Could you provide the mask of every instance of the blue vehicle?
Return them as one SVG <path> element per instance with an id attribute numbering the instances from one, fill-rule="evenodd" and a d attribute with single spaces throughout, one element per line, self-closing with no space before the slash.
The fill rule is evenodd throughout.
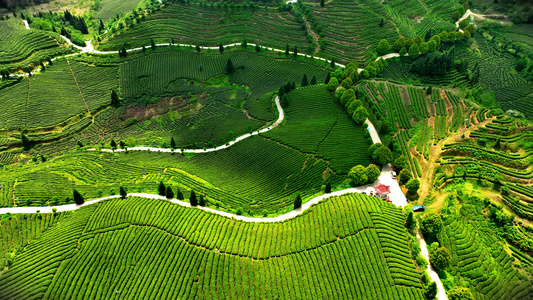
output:
<path id="1" fill-rule="evenodd" d="M 412 207 L 414 212 L 421 212 L 425 211 L 425 207 L 422 205 L 417 205 Z"/>

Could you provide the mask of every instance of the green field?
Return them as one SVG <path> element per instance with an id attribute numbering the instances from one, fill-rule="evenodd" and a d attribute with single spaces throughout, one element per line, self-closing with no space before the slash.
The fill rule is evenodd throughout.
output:
<path id="1" fill-rule="evenodd" d="M 128 13 L 137 8 L 142 1 L 143 0 L 132 0 L 122 1 L 124 0 L 119 1 L 113 0 L 101 0 L 98 12 L 95 16 L 96 19 L 102 19 L 106 21 L 113 18 L 118 14 L 124 13 Z"/>
<path id="2" fill-rule="evenodd" d="M 41 61 L 45 61 L 56 56 L 73 52 L 72 50 L 66 47 L 60 47 L 64 42 L 59 34 L 35 29 L 27 30 L 20 18 L 12 18 L 0 21 L 0 69 L 5 68 L 12 71 L 25 68 L 29 66 L 38 65 Z"/>
<path id="3" fill-rule="evenodd" d="M 366 196 L 348 195 L 327 200 L 301 216 L 282 223 L 245 223 L 169 203 L 165 201 L 136 198 L 109 201 L 86 207 L 66 215 L 57 223 L 29 242 L 8 270 L 0 275 L 0 298 L 41 299 L 88 298 L 139 297 L 144 299 L 213 298 L 281 298 L 344 298 L 423 299 L 420 277 L 414 263 L 405 253 L 409 253 L 407 233 L 403 226 L 402 212 L 386 202 Z M 3 220 L 2 224 L 17 222 L 18 216 Z M 24 271 L 29 267 L 33 268 L 31 274 Z"/>

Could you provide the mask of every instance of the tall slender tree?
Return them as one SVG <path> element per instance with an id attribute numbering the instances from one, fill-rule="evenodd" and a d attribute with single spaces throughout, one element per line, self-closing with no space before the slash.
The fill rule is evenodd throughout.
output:
<path id="1" fill-rule="evenodd" d="M 84 197 L 75 189 L 73 189 L 73 198 L 76 204 L 79 205 L 83 204 L 84 202 Z"/>
<path id="2" fill-rule="evenodd" d="M 167 195 L 166 194 L 166 189 L 165 185 L 161 180 L 158 187 L 158 195 L 163 196 Z"/>
<path id="3" fill-rule="evenodd" d="M 190 199 L 189 198 L 191 206 L 196 206 L 198 205 L 198 201 L 196 195 L 196 194 L 193 189 L 191 192 Z"/>
<path id="4" fill-rule="evenodd" d="M 224 47 L 222 43 L 220 43 L 219 46 L 219 52 L 222 53 L 224 52 Z"/>
<path id="5" fill-rule="evenodd" d="M 233 64 L 231 60 L 232 59 L 228 59 L 226 67 L 226 73 L 231 74 L 235 71 L 234 65 Z"/>
<path id="6" fill-rule="evenodd" d="M 120 193 L 121 199 L 125 199 L 127 197 L 127 193 L 124 187 L 122 186 L 120 186 L 119 191 L 120 189 Z"/>
<path id="7" fill-rule="evenodd" d="M 301 86 L 303 86 L 304 87 L 309 85 L 307 76 L 305 73 L 302 79 Z"/>
<path id="8" fill-rule="evenodd" d="M 300 195 L 299 193 L 296 197 L 295 201 L 294 202 L 294 209 L 296 209 L 300 208 L 302 204 L 302 200 Z"/>
<path id="9" fill-rule="evenodd" d="M 172 149 L 175 149 L 176 147 L 176 143 L 173 136 L 172 138 L 171 136 L 170 145 Z"/>
<path id="10" fill-rule="evenodd" d="M 203 194 L 200 194 L 198 205 L 199 203 L 199 206 L 204 206 L 205 208 L 206 204 L 205 198 Z"/>
<path id="11" fill-rule="evenodd" d="M 171 187 L 172 186 L 167 186 L 165 191 L 165 195 L 167 199 L 173 199 L 174 197 L 174 193 Z"/>

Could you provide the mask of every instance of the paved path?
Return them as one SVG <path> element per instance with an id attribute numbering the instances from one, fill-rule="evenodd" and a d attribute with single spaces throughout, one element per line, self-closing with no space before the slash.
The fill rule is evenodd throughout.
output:
<path id="1" fill-rule="evenodd" d="M 434 269 L 429 262 L 429 255 L 427 245 L 425 241 L 418 231 L 416 237 L 420 245 L 421 249 L 421 253 L 424 258 L 428 261 L 427 271 L 431 279 L 436 282 L 437 286 L 438 293 L 437 294 L 437 299 L 442 300 L 448 300 L 448 298 L 443 285 L 438 275 Z"/>

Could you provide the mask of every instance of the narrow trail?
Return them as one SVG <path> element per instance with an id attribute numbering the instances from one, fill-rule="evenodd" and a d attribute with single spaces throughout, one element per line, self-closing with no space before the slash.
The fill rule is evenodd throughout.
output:
<path id="1" fill-rule="evenodd" d="M 437 294 L 436 298 L 440 300 L 448 300 L 448 298 L 443 285 L 438 275 L 433 267 L 429 263 L 429 254 L 426 242 L 420 234 L 418 231 L 416 234 L 417 241 L 419 242 L 421 249 L 421 253 L 422 255 L 428 262 L 427 270 L 428 274 L 433 281 L 436 282 L 437 286 Z"/>

